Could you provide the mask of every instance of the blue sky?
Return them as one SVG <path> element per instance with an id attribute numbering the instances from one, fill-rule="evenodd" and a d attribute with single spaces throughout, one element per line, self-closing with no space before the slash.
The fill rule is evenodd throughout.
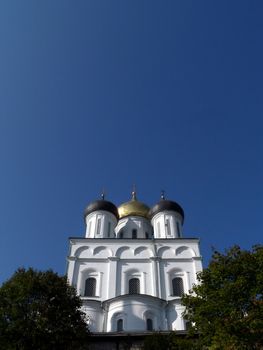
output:
<path id="1" fill-rule="evenodd" d="M 117 205 L 129 199 L 132 186 L 136 182 L 138 198 L 151 206 L 159 200 L 161 190 L 165 189 L 167 198 L 178 201 L 185 210 L 184 237 L 200 237 L 205 266 L 209 261 L 212 246 L 221 251 L 235 244 L 247 249 L 257 243 L 262 243 L 263 173 L 262 153 L 263 149 L 263 63 L 263 3 L 259 1 L 94 1 L 47 1 L 6 1 L 0 1 L 0 264 L 0 283 L 8 278 L 20 266 L 32 266 L 38 269 L 52 268 L 61 274 L 65 272 L 69 236 L 84 236 L 83 210 L 89 202 L 99 197 L 102 188 L 106 188 L 107 198 Z"/>

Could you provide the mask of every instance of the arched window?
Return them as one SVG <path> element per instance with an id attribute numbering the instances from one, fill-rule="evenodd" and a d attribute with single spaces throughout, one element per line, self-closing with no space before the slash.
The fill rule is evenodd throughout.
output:
<path id="1" fill-rule="evenodd" d="M 98 236 L 101 232 L 100 233 L 101 229 L 101 218 L 98 218 L 97 225 L 97 234 Z"/>
<path id="2" fill-rule="evenodd" d="M 96 292 L 96 279 L 92 277 L 91 278 L 87 278 L 85 282 L 85 289 L 84 296 L 95 296 Z"/>
<path id="3" fill-rule="evenodd" d="M 146 323 L 147 329 L 148 331 L 152 331 L 153 329 L 153 323 L 152 319 L 148 318 L 147 317 Z"/>
<path id="4" fill-rule="evenodd" d="M 160 235 L 161 233 L 161 229 L 160 222 L 158 222 L 157 225 L 157 234 Z"/>
<path id="5" fill-rule="evenodd" d="M 92 221 L 89 221 L 89 223 L 88 234 L 91 235 L 92 223 Z"/>
<path id="6" fill-rule="evenodd" d="M 183 294 L 184 293 L 183 280 L 181 277 L 176 277 L 172 279 L 172 295 L 175 296 L 181 297 Z"/>
<path id="7" fill-rule="evenodd" d="M 129 294 L 139 294 L 140 292 L 140 280 L 137 278 L 131 278 L 129 281 Z"/>
<path id="8" fill-rule="evenodd" d="M 167 218 L 165 222 L 166 232 L 168 236 L 171 236 L 171 233 L 170 222 Z"/>
<path id="9" fill-rule="evenodd" d="M 137 229 L 133 229 L 132 232 L 132 239 L 137 239 Z"/>
<path id="10" fill-rule="evenodd" d="M 123 319 L 118 319 L 117 324 L 117 330 L 118 332 L 123 331 Z"/>
<path id="11" fill-rule="evenodd" d="M 176 225 L 177 229 L 178 237 L 181 237 L 181 234 L 179 222 L 177 220 Z"/>
<path id="12" fill-rule="evenodd" d="M 108 237 L 110 237 L 111 229 L 111 222 L 108 222 Z"/>

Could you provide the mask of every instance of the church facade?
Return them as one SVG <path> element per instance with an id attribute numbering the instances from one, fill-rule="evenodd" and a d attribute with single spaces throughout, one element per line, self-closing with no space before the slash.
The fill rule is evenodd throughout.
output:
<path id="1" fill-rule="evenodd" d="M 112 203 L 103 198 L 89 204 L 85 210 L 84 215 L 86 230 L 85 237 L 81 238 L 70 237 L 70 247 L 67 268 L 69 283 L 75 287 L 83 302 L 82 310 L 86 313 L 90 332 L 134 332 L 186 330 L 186 324 L 182 315 L 184 308 L 181 303 L 181 297 L 183 293 L 187 293 L 197 281 L 196 274 L 202 270 L 202 264 L 199 246 L 199 240 L 195 238 L 183 238 L 182 230 L 184 219 L 184 212 L 180 205 L 173 201 L 165 199 L 163 194 L 158 203 L 151 208 L 138 200 L 134 191 L 131 200 L 117 207 Z"/>

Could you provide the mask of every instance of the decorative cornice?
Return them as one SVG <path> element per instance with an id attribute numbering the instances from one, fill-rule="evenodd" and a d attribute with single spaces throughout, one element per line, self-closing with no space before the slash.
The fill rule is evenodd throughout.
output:
<path id="1" fill-rule="evenodd" d="M 155 256 L 148 258 L 153 261 L 161 261 L 162 259 L 162 258 L 158 256 Z"/>
<path id="2" fill-rule="evenodd" d="M 76 261 L 77 259 L 77 258 L 72 256 L 68 256 L 67 259 L 69 261 Z"/>
<path id="3" fill-rule="evenodd" d="M 114 256 L 110 256 L 112 257 L 108 257 L 108 260 L 113 261 L 119 261 L 120 259 L 121 258 Z"/>
<path id="4" fill-rule="evenodd" d="M 199 257 L 192 257 L 193 260 L 198 261 L 202 261 L 203 259 L 203 257 L 201 256 L 197 256 Z"/>

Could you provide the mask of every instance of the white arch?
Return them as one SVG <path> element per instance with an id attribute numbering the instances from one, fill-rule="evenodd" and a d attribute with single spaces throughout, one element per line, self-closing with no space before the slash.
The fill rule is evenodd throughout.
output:
<path id="1" fill-rule="evenodd" d="M 153 254 L 152 250 L 149 248 L 144 246 L 140 246 L 140 247 L 135 248 L 134 253 L 135 257 L 137 255 L 141 255 L 146 258 L 149 258 L 154 255 Z"/>
<path id="2" fill-rule="evenodd" d="M 88 268 L 84 268 L 81 272 L 81 274 L 85 275 L 83 274 L 95 273 L 93 272 L 97 273 L 98 272 L 95 268 L 91 268 L 87 267 Z"/>
<path id="3" fill-rule="evenodd" d="M 145 330 L 147 330 L 147 320 L 148 318 L 152 320 L 152 324 L 153 330 L 156 330 L 158 327 L 158 316 L 155 309 L 155 311 L 151 310 L 153 309 L 148 310 L 150 309 L 146 310 L 145 310 L 142 315 L 142 319 L 144 320 L 145 324 Z"/>
<path id="4" fill-rule="evenodd" d="M 129 268 L 131 269 L 127 269 L 125 272 L 125 274 L 129 275 L 136 274 L 141 274 L 141 270 L 140 272 L 139 268 Z"/>
<path id="5" fill-rule="evenodd" d="M 146 321 L 147 318 L 150 317 L 156 317 L 156 312 L 151 309 L 149 310 L 145 310 L 142 315 L 142 318 Z"/>
<path id="6" fill-rule="evenodd" d="M 102 277 L 100 272 L 95 268 L 91 268 L 87 267 L 81 271 L 81 277 L 79 280 L 79 284 L 78 288 L 79 292 L 80 295 L 84 296 L 85 284 L 87 278 L 95 278 L 96 280 L 96 289 L 95 296 L 100 296 L 101 290 L 101 283 L 102 283 L 101 279 Z"/>
<path id="7" fill-rule="evenodd" d="M 127 314 L 123 311 L 116 311 L 112 316 L 110 321 L 110 325 L 111 331 L 117 331 L 117 321 L 121 319 L 123 320 L 123 330 L 125 330 L 127 325 L 126 326 L 126 322 Z"/>
<path id="8" fill-rule="evenodd" d="M 175 254 L 176 252 L 176 256 L 187 258 L 195 257 L 196 255 L 193 249 L 186 246 L 181 246 L 177 248 Z"/>
<path id="9" fill-rule="evenodd" d="M 187 276 L 187 272 L 179 268 L 175 268 L 171 268 L 168 272 L 167 270 L 168 278 L 168 283 L 170 294 L 171 295 L 173 295 L 173 282 L 172 282 L 174 278 L 181 278 L 183 282 L 183 289 L 184 293 L 188 291 L 189 288 Z"/>
<path id="10" fill-rule="evenodd" d="M 181 268 L 175 267 L 173 268 L 172 268 L 166 272 L 170 275 L 173 274 L 183 274 L 184 272 Z"/>
<path id="11" fill-rule="evenodd" d="M 121 247 L 117 249 L 116 254 L 117 257 L 121 257 L 121 255 L 125 255 L 122 253 L 126 252 L 130 251 L 130 252 L 133 257 L 134 253 L 133 251 L 130 247 L 126 246 L 123 246 L 125 247 Z"/>
<path id="12" fill-rule="evenodd" d="M 129 280 L 133 278 L 138 278 L 140 282 L 140 294 L 144 294 L 145 292 L 145 276 L 142 271 L 138 268 L 128 268 L 124 273 L 124 282 L 122 288 L 122 294 L 128 294 L 129 292 Z"/>
<path id="13" fill-rule="evenodd" d="M 92 251 L 89 246 L 83 246 L 85 247 L 80 247 L 75 251 L 74 256 L 77 257 L 81 257 L 79 256 L 84 254 L 83 253 L 87 251 L 88 252 L 89 250 L 91 254 L 92 252 Z M 88 253 L 87 255 L 89 255 Z"/>
<path id="14" fill-rule="evenodd" d="M 165 246 L 158 249 L 158 256 L 161 257 L 167 257 L 172 258 L 170 257 L 175 257 L 175 253 L 174 249 L 170 248 L 172 247 Z"/>
<path id="15" fill-rule="evenodd" d="M 94 249 L 93 253 L 94 257 L 96 255 L 103 255 L 103 257 L 111 257 L 113 255 L 112 250 L 107 247 L 103 246 L 99 246 L 95 248 Z M 108 254 L 105 254 L 106 253 Z"/>

